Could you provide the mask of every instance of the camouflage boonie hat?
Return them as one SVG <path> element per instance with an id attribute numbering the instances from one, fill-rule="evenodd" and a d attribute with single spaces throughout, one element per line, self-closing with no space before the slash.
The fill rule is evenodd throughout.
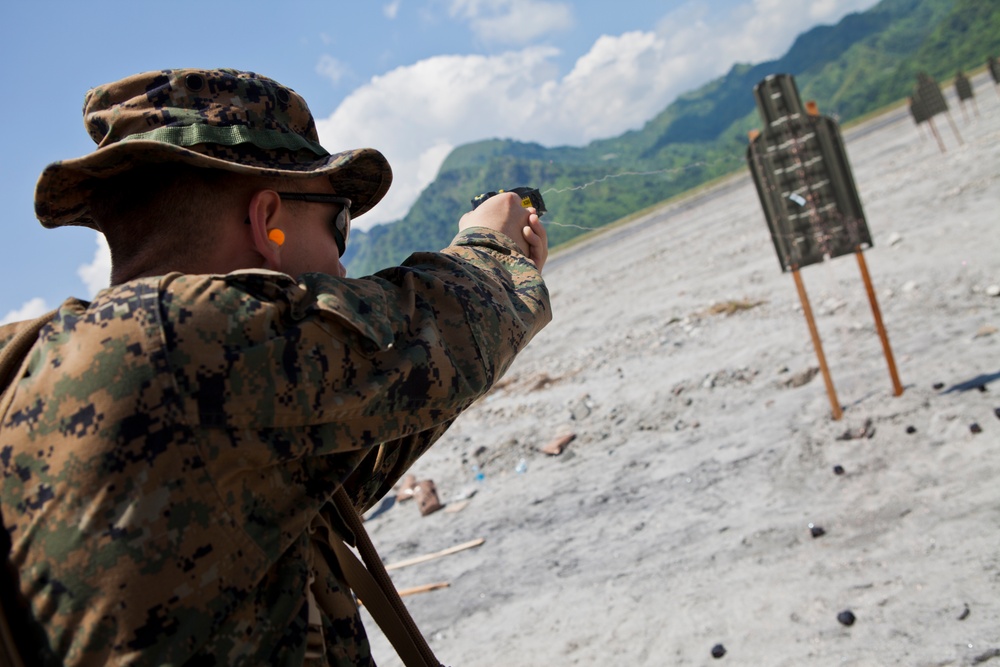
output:
<path id="1" fill-rule="evenodd" d="M 42 172 L 35 190 L 35 215 L 46 228 L 75 224 L 98 229 L 88 210 L 93 183 L 143 164 L 175 162 L 245 174 L 272 177 L 308 178 L 327 174 L 339 195 L 352 199 L 351 214 L 354 218 L 369 210 L 384 196 L 392 181 L 390 165 L 378 150 L 363 148 L 331 154 L 319 144 L 314 119 L 301 95 L 262 75 L 229 69 L 177 69 L 142 73 L 89 90 L 83 108 L 85 127 L 98 146 L 92 154 L 79 158 L 51 163 Z"/>

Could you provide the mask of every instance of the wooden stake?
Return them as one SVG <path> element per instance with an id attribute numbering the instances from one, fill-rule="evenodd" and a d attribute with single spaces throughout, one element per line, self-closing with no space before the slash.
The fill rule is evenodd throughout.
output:
<path id="1" fill-rule="evenodd" d="M 928 118 L 928 124 L 930 128 L 932 133 L 936 140 L 942 153 L 946 152 L 946 148 L 935 126 L 933 118 Z"/>
<path id="2" fill-rule="evenodd" d="M 842 416 L 842 410 L 836 395 L 832 380 L 826 361 L 821 342 L 808 299 L 798 268 L 793 268 L 792 272 L 805 315 L 824 380 L 831 405 L 834 420 L 840 420 Z"/>
<path id="3" fill-rule="evenodd" d="M 865 286 L 884 353 L 889 369 L 895 396 L 901 396 L 904 391 L 899 379 L 891 348 L 883 322 L 877 300 L 861 247 L 856 246 L 856 256 Z"/>
<path id="4" fill-rule="evenodd" d="M 944 112 L 947 118 L 951 128 L 957 139 L 960 145 L 964 145 L 964 142 L 952 117 L 950 112 Z"/>
<path id="5" fill-rule="evenodd" d="M 480 546 L 485 542 L 485 538 L 478 538 L 468 542 L 453 546 L 443 550 L 429 554 L 415 557 L 392 564 L 385 567 L 387 571 L 425 562 L 456 553 L 461 551 Z"/>
<path id="6" fill-rule="evenodd" d="M 437 582 L 399 590 L 398 593 L 400 597 L 404 597 L 412 595 L 448 587 L 450 586 L 450 582 Z"/>

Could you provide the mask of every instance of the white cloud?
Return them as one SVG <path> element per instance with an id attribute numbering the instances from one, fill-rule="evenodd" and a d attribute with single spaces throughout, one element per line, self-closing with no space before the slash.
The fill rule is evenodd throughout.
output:
<path id="1" fill-rule="evenodd" d="M 323 54 L 316 66 L 316 72 L 336 85 L 349 72 L 347 67 L 344 63 L 329 55 Z"/>
<path id="2" fill-rule="evenodd" d="M 331 116 L 317 121 L 321 142 L 331 151 L 368 145 L 383 151 L 394 168 L 394 184 L 384 202 L 357 222 L 359 229 L 402 218 L 424 187 L 432 181 L 451 146 L 495 137 L 534 141 L 547 145 L 578 145 L 640 127 L 680 95 L 726 72 L 736 62 L 759 62 L 783 54 L 799 33 L 820 22 L 833 23 L 849 12 L 873 6 L 876 0 L 822 0 L 804 11 L 800 0 L 751 0 L 721 12 L 694 1 L 664 17 L 655 29 L 600 37 L 567 74 L 560 76 L 555 60 L 560 52 L 552 47 L 535 46 L 490 56 L 476 55 L 438 56 L 387 72 L 351 93 Z M 471 22 L 512 15 L 529 4 L 513 0 L 452 0 L 452 12 Z M 554 3 L 533 3 L 533 10 Z"/>
<path id="3" fill-rule="evenodd" d="M 383 14 L 387 19 L 392 20 L 397 17 L 401 2 L 401 0 L 394 0 L 388 3 L 383 6 Z"/>
<path id="4" fill-rule="evenodd" d="M 0 325 L 36 318 L 51 310 L 47 305 L 44 299 L 40 298 L 33 298 L 22 305 L 21 308 L 10 311 L 0 320 Z"/>
<path id="5" fill-rule="evenodd" d="M 778 57 L 785 53 L 799 34 L 818 24 L 833 24 L 849 13 L 864 10 L 876 4 L 876 0 L 816 0 L 806 3 L 796 0 L 751 0 L 735 4 L 720 20 L 720 13 L 706 3 L 690 2 L 665 16 L 656 27 L 657 34 L 671 43 L 671 51 L 687 53 L 701 65 L 698 70 L 705 71 L 705 66 L 711 66 L 711 71 L 722 73 L 735 62 L 759 62 Z"/>
<path id="6" fill-rule="evenodd" d="M 110 250 L 103 234 L 96 234 L 96 242 L 97 248 L 91 263 L 82 265 L 77 269 L 77 273 L 87 289 L 89 298 L 93 297 L 98 291 L 107 287 L 110 283 L 111 265 L 111 257 Z"/>
<path id="7" fill-rule="evenodd" d="M 573 12 L 569 3 L 540 0 L 451 0 L 449 15 L 467 21 L 476 36 L 483 42 L 497 44 L 527 44 L 548 33 L 569 29 L 573 24 Z"/>
<path id="8" fill-rule="evenodd" d="M 489 137 L 510 135 L 521 128 L 537 106 L 536 92 L 557 74 L 550 60 L 558 53 L 550 47 L 535 47 L 494 56 L 437 56 L 374 78 L 369 83 L 348 96 L 329 118 L 316 121 L 321 141 L 331 152 L 364 145 L 382 150 L 393 166 L 394 184 L 384 202 L 357 222 L 360 229 L 375 223 L 396 220 L 403 216 L 424 187 L 431 182 L 451 147 Z"/>

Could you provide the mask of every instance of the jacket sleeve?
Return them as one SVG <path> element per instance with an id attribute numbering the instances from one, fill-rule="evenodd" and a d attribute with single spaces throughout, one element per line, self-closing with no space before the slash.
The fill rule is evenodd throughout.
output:
<path id="1" fill-rule="evenodd" d="M 363 279 L 342 279 L 323 274 L 306 274 L 297 282 L 286 275 L 267 271 L 244 271 L 222 276 L 166 276 L 160 286 L 163 336 L 186 421 L 192 426 L 244 429 L 323 429 L 322 437 L 272 443 L 243 458 L 247 465 L 264 466 L 299 457 L 362 450 L 399 439 L 412 444 L 415 436 L 449 423 L 504 374 L 514 357 L 551 318 L 547 291 L 538 271 L 507 237 L 479 227 L 461 233 L 442 253 L 415 253 L 404 264 Z M 421 441 L 392 463 L 393 470 L 405 470 L 431 443 Z"/>

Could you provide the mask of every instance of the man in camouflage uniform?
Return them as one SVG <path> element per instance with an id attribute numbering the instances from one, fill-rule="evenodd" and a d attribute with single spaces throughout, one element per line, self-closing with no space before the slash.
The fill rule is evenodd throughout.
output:
<path id="1" fill-rule="evenodd" d="M 0 508 L 11 542 L 11 570 L 36 631 L 28 664 L 105 665 L 373 665 L 359 612 L 330 549 L 331 541 L 351 537 L 329 499 L 342 484 L 361 511 L 373 505 L 466 408 L 502 376 L 517 352 L 551 319 L 548 297 L 540 272 L 547 254 L 546 236 L 533 209 L 522 208 L 516 194 L 497 195 L 461 219 L 455 241 L 439 253 L 416 253 L 402 265 L 363 279 L 346 279 L 341 261 L 352 217 L 366 212 L 386 193 L 392 174 L 381 154 L 369 148 L 329 154 L 319 145 L 312 116 L 299 95 L 264 76 L 230 70 L 175 70 L 139 74 L 88 92 L 84 122 L 99 148 L 88 156 L 47 166 L 36 188 L 36 213 L 44 226 L 84 225 L 105 233 L 113 255 L 112 284 L 89 303 L 69 298 L 41 333 L 13 384 L 11 406 L 0 418 Z M 18 325 L 0 328 L 0 349 L 9 341 Z"/>

